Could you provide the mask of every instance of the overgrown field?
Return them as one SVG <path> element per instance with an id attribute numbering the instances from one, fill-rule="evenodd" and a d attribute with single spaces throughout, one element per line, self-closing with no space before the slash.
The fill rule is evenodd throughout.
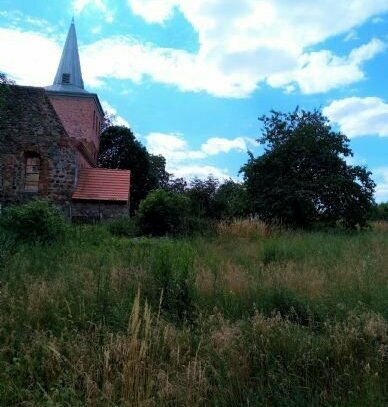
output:
<path id="1" fill-rule="evenodd" d="M 329 232 L 325 233 L 269 232 L 259 224 L 237 223 L 230 225 L 219 225 L 217 236 L 177 240 L 167 239 L 134 239 L 112 236 L 104 225 L 73 227 L 65 241 L 48 247 L 21 245 L 14 247 L 3 234 L 0 245 L 0 404 L 6 406 L 288 406 L 386 406 L 388 402 L 388 225 L 381 224 L 369 231 L 352 234 Z"/>

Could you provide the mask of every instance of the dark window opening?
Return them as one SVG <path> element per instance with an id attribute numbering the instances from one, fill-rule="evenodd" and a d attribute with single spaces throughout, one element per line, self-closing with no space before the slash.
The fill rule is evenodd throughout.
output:
<path id="1" fill-rule="evenodd" d="M 70 84 L 70 74 L 68 73 L 63 73 L 62 76 L 62 84 Z"/>
<path id="2" fill-rule="evenodd" d="M 38 192 L 39 188 L 40 166 L 41 168 L 40 157 L 28 157 L 26 158 L 25 181 L 25 185 L 24 190 L 27 192 L 31 192 L 35 193 Z"/>

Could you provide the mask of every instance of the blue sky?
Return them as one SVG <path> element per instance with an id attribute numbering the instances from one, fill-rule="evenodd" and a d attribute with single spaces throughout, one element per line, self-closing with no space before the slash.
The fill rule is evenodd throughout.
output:
<path id="1" fill-rule="evenodd" d="M 167 159 L 168 169 L 177 176 L 204 177 L 211 173 L 220 178 L 237 177 L 239 169 L 247 160 L 247 148 L 257 155 L 263 151 L 255 141 L 260 134 L 260 125 L 257 118 L 273 109 L 289 111 L 298 106 L 308 109 L 322 108 L 335 127 L 350 137 L 354 156 L 351 163 L 366 165 L 373 173 L 377 183 L 376 200 L 388 202 L 388 0 L 322 0 L 316 3 L 309 0 L 124 0 L 0 0 L 0 68 L 20 84 L 42 86 L 50 85 L 53 80 L 72 15 L 75 17 L 84 82 L 87 89 L 98 94 L 106 110 L 117 115 L 117 123 L 129 125 L 150 152 L 163 154 Z"/>

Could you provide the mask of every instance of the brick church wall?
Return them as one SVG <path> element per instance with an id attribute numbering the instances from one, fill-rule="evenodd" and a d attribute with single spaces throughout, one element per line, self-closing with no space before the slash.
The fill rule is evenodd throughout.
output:
<path id="1" fill-rule="evenodd" d="M 103 119 L 99 113 L 94 98 L 93 94 L 86 96 L 72 96 L 56 95 L 52 93 L 49 93 L 49 98 L 65 128 L 69 136 L 79 140 L 86 141 L 91 156 L 96 157 L 99 147 L 99 141 L 100 127 Z"/>

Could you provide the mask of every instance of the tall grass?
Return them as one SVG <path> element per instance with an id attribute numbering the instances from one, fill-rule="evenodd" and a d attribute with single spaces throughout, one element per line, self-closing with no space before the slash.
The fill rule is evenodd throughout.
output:
<path id="1" fill-rule="evenodd" d="M 103 225 L 72 228 L 66 241 L 50 246 L 15 245 L 6 235 L 0 235 L 0 405 L 62 406 L 201 406 L 385 406 L 388 401 L 388 233 L 385 227 L 377 225 L 374 230 L 356 234 L 330 233 L 302 233 L 267 229 L 254 221 L 219 225 L 217 236 L 183 240 L 116 237 Z"/>

